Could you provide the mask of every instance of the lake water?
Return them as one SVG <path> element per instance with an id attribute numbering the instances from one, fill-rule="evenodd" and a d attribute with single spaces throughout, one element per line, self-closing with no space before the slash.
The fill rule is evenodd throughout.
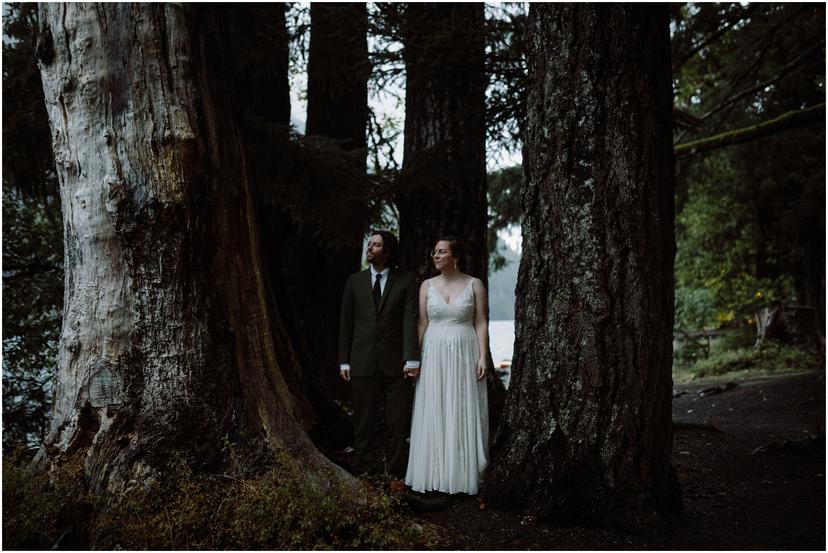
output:
<path id="1" fill-rule="evenodd" d="M 513 356 L 514 336 L 514 320 L 494 320 L 489 323 L 490 344 L 493 360 L 496 366 L 503 361 L 511 361 Z"/>
<path id="2" fill-rule="evenodd" d="M 495 368 L 500 372 L 502 381 L 508 389 L 511 373 L 510 369 L 499 369 L 500 364 L 505 361 L 511 362 L 513 356 L 514 336 L 514 320 L 492 320 L 489 324 L 490 347 Z"/>

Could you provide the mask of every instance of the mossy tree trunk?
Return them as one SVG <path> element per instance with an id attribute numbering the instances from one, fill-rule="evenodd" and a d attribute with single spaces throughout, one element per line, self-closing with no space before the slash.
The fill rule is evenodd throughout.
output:
<path id="1" fill-rule="evenodd" d="M 523 220 L 523 252 L 517 288 L 515 361 L 504 413 L 496 434 L 483 494 L 489 499 L 523 506 L 542 516 L 566 520 L 638 526 L 679 502 L 677 482 L 670 460 L 672 441 L 671 408 L 674 230 L 674 161 L 672 148 L 670 50 L 667 8 L 598 5 L 534 4 L 530 7 L 529 40 L 531 47 L 527 137 L 524 151 Z"/>
<path id="2" fill-rule="evenodd" d="M 39 59 L 62 198 L 65 246 L 65 304 L 52 427 L 39 457 L 85 453 L 88 482 L 96 489 L 120 490 L 133 478 L 141 482 L 157 473 L 173 449 L 185 449 L 206 469 L 222 463 L 222 438 L 264 443 L 271 448 L 288 450 L 310 470 L 330 471 L 333 479 L 348 482 L 348 477 L 322 457 L 306 436 L 300 400 L 288 388 L 284 375 L 293 356 L 277 310 L 267 294 L 257 226 L 230 77 L 234 60 L 228 58 L 227 23 L 220 8 L 187 4 L 40 4 Z"/>
<path id="3" fill-rule="evenodd" d="M 403 267 L 422 278 L 431 268 L 430 252 L 440 234 L 455 234 L 466 243 L 467 259 L 466 272 L 487 282 L 488 271 L 486 174 L 485 159 L 485 92 L 487 83 L 484 62 L 485 57 L 484 12 L 482 3 L 457 4 L 451 3 L 410 3 L 406 9 L 403 34 L 406 75 L 406 110 L 402 183 L 396 200 L 400 218 L 400 236 Z"/>

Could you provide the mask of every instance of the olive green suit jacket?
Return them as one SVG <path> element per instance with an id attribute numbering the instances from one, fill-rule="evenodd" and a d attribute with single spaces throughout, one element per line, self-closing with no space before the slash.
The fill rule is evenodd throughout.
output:
<path id="1" fill-rule="evenodd" d="M 367 269 L 349 277 L 344 288 L 341 310 L 339 340 L 339 356 L 341 364 L 350 364 L 352 377 L 372 376 L 378 368 L 389 376 L 402 376 L 404 362 L 419 360 L 419 351 L 417 331 L 418 306 L 417 301 L 417 288 L 415 278 L 407 272 L 390 269 L 378 309 L 373 304 L 371 270 Z"/>

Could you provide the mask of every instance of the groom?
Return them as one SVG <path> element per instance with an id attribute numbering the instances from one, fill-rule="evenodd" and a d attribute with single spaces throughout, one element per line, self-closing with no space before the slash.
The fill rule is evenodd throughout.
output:
<path id="1" fill-rule="evenodd" d="M 340 376 L 351 383 L 353 394 L 355 467 L 357 474 L 370 472 L 372 445 L 381 400 L 384 395 L 384 423 L 387 436 L 386 451 L 386 472 L 394 478 L 404 478 L 408 454 L 406 439 L 406 426 L 411 388 L 406 378 L 417 378 L 419 371 L 419 352 L 417 332 L 417 295 L 415 277 L 398 269 L 399 249 L 397 238 L 388 231 L 380 230 L 372 233 L 367 246 L 366 259 L 370 268 L 350 276 L 345 285 L 341 308 L 339 342 Z"/>

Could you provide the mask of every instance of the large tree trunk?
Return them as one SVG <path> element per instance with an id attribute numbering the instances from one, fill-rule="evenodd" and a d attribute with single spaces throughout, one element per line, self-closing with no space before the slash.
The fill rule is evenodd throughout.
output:
<path id="1" fill-rule="evenodd" d="M 530 88 L 523 185 L 523 250 L 517 292 L 515 361 L 505 410 L 494 443 L 484 491 L 487 498 L 526 506 L 542 516 L 571 520 L 639 525 L 657 512 L 678 504 L 677 480 L 671 467 L 671 333 L 673 325 L 674 189 L 671 119 L 670 49 L 666 8 L 551 4 L 533 4 L 530 9 Z"/>
<path id="2" fill-rule="evenodd" d="M 319 244 L 316 234 L 301 230 L 290 215 L 289 187 L 300 187 L 294 178 L 287 181 L 272 166 L 277 150 L 282 150 L 281 156 L 289 158 L 287 129 L 290 121 L 290 102 L 288 72 L 288 37 L 284 3 L 230 5 L 224 12 L 231 32 L 229 37 L 234 63 L 234 93 L 245 121 L 243 132 L 249 175 L 259 222 L 259 233 L 269 289 L 283 318 L 285 331 L 296 357 L 292 365 L 301 367 L 301 371 L 287 373 L 289 386 L 307 399 L 312 412 L 307 414 L 312 424 L 309 433 L 315 444 L 330 456 L 330 451 L 350 442 L 351 426 L 345 414 L 333 401 L 320 378 L 326 368 L 332 380 L 337 376 L 335 353 L 336 327 L 332 327 L 330 314 L 338 309 L 342 285 L 347 275 L 356 270 L 361 242 L 361 231 L 351 241 L 350 264 L 334 257 Z M 301 161 L 292 159 L 291 163 L 301 170 L 306 170 Z M 310 266 L 307 259 L 319 260 Z"/>
<path id="3" fill-rule="evenodd" d="M 365 4 L 312 4 L 311 9 L 311 35 L 308 77 L 308 138 L 301 141 L 308 151 L 315 150 L 324 167 L 314 169 L 304 165 L 306 160 L 293 160 L 304 175 L 316 172 L 326 174 L 303 179 L 273 179 L 273 172 L 257 162 L 257 186 L 261 192 L 262 238 L 268 272 L 277 301 L 285 316 L 286 327 L 302 366 L 302 388 L 314 409 L 314 423 L 311 435 L 317 444 L 329 453 L 351 443 L 351 424 L 344 411 L 333 402 L 332 395 L 344 399 L 351 390 L 339 377 L 337 354 L 338 318 L 330 315 L 338 312 L 345 279 L 359 269 L 363 235 L 366 229 L 365 213 L 342 224 L 349 216 L 342 210 L 327 220 L 318 220 L 329 195 L 340 196 L 352 202 L 368 194 L 352 194 L 351 185 L 342 185 L 342 163 L 346 166 L 347 179 L 358 179 L 360 189 L 365 190 L 365 132 L 367 121 L 367 81 L 370 74 L 367 47 L 367 12 Z M 302 188 L 300 201 L 284 187 Z M 308 210 L 315 210 L 318 216 L 307 218 Z M 258 146 L 259 138 L 254 136 L 247 138 Z"/>
<path id="4" fill-rule="evenodd" d="M 365 175 L 367 149 L 366 134 L 368 115 L 368 81 L 371 71 L 368 56 L 367 34 L 368 22 L 366 3 L 331 4 L 314 2 L 311 6 L 311 32 L 308 65 L 308 103 L 306 135 L 334 140 L 330 147 L 338 147 L 352 155 L 355 174 Z M 323 240 L 320 236 L 304 236 L 300 231 L 288 245 L 295 245 L 299 251 L 285 251 L 287 255 L 297 260 L 309 254 L 318 261 L 311 266 L 304 262 L 295 263 L 296 275 L 312 293 L 295 297 L 301 332 L 309 353 L 308 390 L 321 419 L 321 439 L 326 445 L 338 448 L 352 443 L 352 428 L 344 413 L 330 401 L 329 392 L 339 398 L 349 397 L 350 387 L 338 375 L 338 317 L 330 315 L 338 313 L 346 278 L 360 269 L 363 237 L 367 228 L 354 225 L 349 234 L 342 234 L 336 242 Z"/>
<path id="5" fill-rule="evenodd" d="M 368 113 L 367 92 L 367 83 L 371 72 L 368 57 L 367 35 L 368 17 L 365 3 L 311 3 L 311 33 L 308 66 L 308 105 L 306 134 L 326 137 L 342 141 L 341 146 L 347 150 L 359 150 L 361 165 L 365 166 L 366 130 Z"/>
<path id="6" fill-rule="evenodd" d="M 397 197 L 403 266 L 422 279 L 431 269 L 430 251 L 439 235 L 455 234 L 465 242 L 467 255 L 466 272 L 487 282 L 488 270 L 486 177 L 485 156 L 485 57 L 484 12 L 482 3 L 454 4 L 410 3 L 406 11 L 404 27 L 404 54 L 406 70 L 406 110 L 402 185 Z"/>
<path id="7" fill-rule="evenodd" d="M 40 6 L 41 32 L 38 49 L 63 206 L 65 246 L 65 306 L 52 430 L 41 452 L 56 455 L 83 451 L 90 483 L 97 489 L 119 489 L 133 478 L 143 481 L 161 466 L 172 448 L 188 449 L 207 468 L 219 463 L 222 437 L 256 439 L 301 457 L 308 468 L 326 470 L 332 467 L 311 444 L 301 424 L 300 401 L 288 390 L 283 373 L 293 356 L 275 307 L 268 301 L 255 218 L 230 79 L 223 16 L 215 7 L 173 4 L 46 4 Z"/>
<path id="8" fill-rule="evenodd" d="M 307 399 L 309 404 L 305 412 L 311 424 L 309 433 L 315 444 L 330 455 L 329 449 L 349 443 L 350 423 L 342 410 L 332 400 L 319 377 L 323 366 L 332 377 L 336 375 L 334 347 L 326 344 L 336 340 L 336 329 L 325 323 L 336 319 L 326 315 L 337 310 L 339 299 L 323 301 L 332 295 L 325 279 L 329 274 L 330 256 L 309 236 L 301 234 L 289 215 L 286 187 L 299 185 L 277 177 L 272 167 L 275 150 L 283 150 L 282 156 L 291 157 L 285 150 L 289 145 L 290 101 L 288 70 L 289 45 L 284 3 L 227 5 L 222 13 L 228 22 L 228 42 L 232 49 L 234 94 L 244 119 L 243 136 L 249 176 L 259 223 L 259 235 L 269 290 L 281 314 L 290 346 L 288 350 L 296 355 L 287 364 L 298 369 L 285 373 L 288 386 Z M 307 257 L 321 260 L 319 265 L 308 267 Z M 318 361 L 326 352 L 334 360 Z M 336 271 L 349 273 L 337 264 Z M 292 160 L 301 167 L 303 162 Z"/>
<path id="9" fill-rule="evenodd" d="M 402 266 L 421 280 L 436 274 L 429 255 L 438 237 L 453 234 L 464 242 L 466 250 L 465 265 L 460 269 L 488 284 L 488 213 L 485 147 L 485 94 L 486 90 L 484 12 L 483 3 L 409 3 L 405 11 L 403 36 L 406 73 L 406 114 L 404 134 L 404 155 L 401 185 L 396 195 L 399 218 Z M 505 388 L 494 370 L 490 351 L 488 357 L 489 413 L 492 424 L 499 417 L 505 396 Z"/>
<path id="10" fill-rule="evenodd" d="M 286 24 L 286 3 L 242 3 L 222 5 L 222 17 L 226 19 L 228 35 L 226 43 L 231 48 L 233 79 L 233 93 L 243 115 L 260 118 L 273 123 L 284 125 L 290 124 L 289 53 L 289 40 Z"/>

